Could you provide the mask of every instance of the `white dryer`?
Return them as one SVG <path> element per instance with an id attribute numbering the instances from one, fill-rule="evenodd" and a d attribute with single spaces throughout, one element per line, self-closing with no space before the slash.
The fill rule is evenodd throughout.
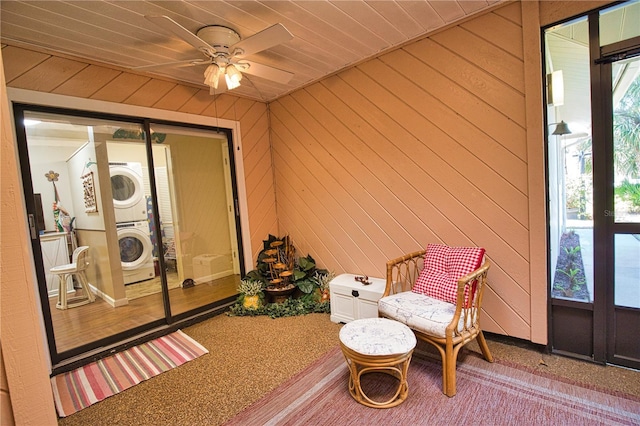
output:
<path id="1" fill-rule="evenodd" d="M 125 285 L 141 281 L 150 279 L 155 277 L 155 272 L 152 254 L 153 250 L 153 246 L 150 237 L 147 220 L 135 222 L 125 222 L 116 224 L 118 237 L 121 262 Z"/>
<path id="2" fill-rule="evenodd" d="M 142 167 L 141 163 L 135 162 L 109 162 L 113 202 L 115 213 L 116 223 L 140 221 L 147 220 L 147 208 L 143 182 Z"/>

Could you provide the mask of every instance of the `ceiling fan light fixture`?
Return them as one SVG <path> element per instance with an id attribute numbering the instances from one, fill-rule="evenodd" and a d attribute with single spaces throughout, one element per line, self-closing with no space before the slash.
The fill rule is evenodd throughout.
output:
<path id="1" fill-rule="evenodd" d="M 211 64 L 205 69 L 204 73 L 204 77 L 207 78 L 214 72 L 218 73 L 218 66 L 215 64 Z"/>
<path id="2" fill-rule="evenodd" d="M 204 82 L 207 86 L 212 87 L 217 90 L 219 81 L 220 73 L 220 67 L 215 64 L 210 64 L 206 69 L 204 73 L 205 78 Z"/>
<path id="3" fill-rule="evenodd" d="M 235 80 L 234 80 L 227 75 L 225 75 L 225 78 L 227 85 L 228 90 L 231 90 L 236 88 L 240 86 L 240 82 Z"/>
<path id="4" fill-rule="evenodd" d="M 242 73 L 233 65 L 226 66 L 225 79 L 229 90 L 234 89 L 240 86 L 240 82 L 242 78 Z"/>
<path id="5" fill-rule="evenodd" d="M 174 65 L 181 66 L 207 66 L 204 75 L 204 84 L 210 87 L 210 94 L 216 94 L 239 87 L 244 72 L 286 85 L 294 74 L 270 66 L 249 62 L 245 57 L 268 49 L 291 40 L 294 36 L 281 24 L 275 24 L 244 39 L 233 29 L 220 25 L 207 25 L 194 33 L 169 17 L 164 15 L 145 15 L 145 18 L 162 29 L 179 37 L 206 56 L 206 59 L 173 62 L 151 66 L 158 67 Z M 225 82 L 218 90 L 219 83 L 224 74 Z M 147 66 L 134 68 L 151 68 Z"/>

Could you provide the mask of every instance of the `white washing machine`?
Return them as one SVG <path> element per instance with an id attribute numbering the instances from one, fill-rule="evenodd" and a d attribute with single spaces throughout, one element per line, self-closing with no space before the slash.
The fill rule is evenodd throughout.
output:
<path id="1" fill-rule="evenodd" d="M 112 192 L 116 223 L 125 222 L 131 222 L 147 220 L 147 211 L 146 200 L 144 190 L 142 167 L 141 163 L 135 162 L 110 162 L 110 171 Z"/>
<path id="2" fill-rule="evenodd" d="M 117 231 L 121 262 L 125 285 L 147 280 L 155 277 L 155 272 L 152 254 L 153 248 L 149 233 L 148 222 L 144 221 L 117 223 Z"/>

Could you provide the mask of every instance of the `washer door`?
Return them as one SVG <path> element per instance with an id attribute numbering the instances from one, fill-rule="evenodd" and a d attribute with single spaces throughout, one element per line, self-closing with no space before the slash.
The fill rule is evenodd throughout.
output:
<path id="1" fill-rule="evenodd" d="M 148 234 L 139 229 L 133 228 L 122 228 L 117 230 L 118 236 L 122 269 L 128 271 L 137 269 L 150 260 L 153 248 Z"/>
<path id="2" fill-rule="evenodd" d="M 142 178 L 130 168 L 122 166 L 111 166 L 110 169 L 113 203 L 115 208 L 123 209 L 132 207 L 142 200 L 144 193 Z"/>

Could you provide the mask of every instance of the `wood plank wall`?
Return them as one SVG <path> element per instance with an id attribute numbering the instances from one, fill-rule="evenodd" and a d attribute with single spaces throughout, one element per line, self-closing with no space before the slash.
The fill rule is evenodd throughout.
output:
<path id="1" fill-rule="evenodd" d="M 276 100 L 270 104 L 272 139 L 280 232 L 289 234 L 301 253 L 310 253 L 320 265 L 332 270 L 385 277 L 385 261 L 433 243 L 485 247 L 492 264 L 489 291 L 485 294 L 483 328 L 497 333 L 530 339 L 529 216 L 523 34 L 519 1 L 389 53 Z"/>
<path id="2" fill-rule="evenodd" d="M 1 327 L 0 362 L 0 425 L 56 425 L 56 415 L 49 377 L 48 353 L 42 327 L 40 311 L 35 292 L 36 285 L 30 253 L 30 246 L 20 180 L 16 163 L 17 153 L 11 128 L 6 123 L 10 122 L 11 116 L 5 85 L 5 75 L 2 57 L 0 57 L 0 138 L 0 157 L 2 161 L 0 168 L 0 195 L 1 199 L 0 218 L 0 289 L 0 319 Z"/>
<path id="3" fill-rule="evenodd" d="M 9 45 L 3 45 L 2 54 L 4 63 L 7 86 L 11 87 L 90 99 L 147 107 L 211 117 L 217 117 L 240 122 L 250 227 L 251 233 L 252 259 L 256 258 L 263 245 L 263 241 L 269 233 L 277 234 L 277 225 L 275 195 L 271 163 L 268 108 L 265 103 L 245 99 L 226 94 L 214 98 L 206 90 L 170 81 L 152 78 L 81 61 Z M 216 121 L 212 118 L 210 125 L 215 127 Z M 247 265 L 247 271 L 255 266 Z"/>
<path id="4" fill-rule="evenodd" d="M 494 265 L 490 274 L 490 287 L 484 303 L 483 327 L 491 332 L 531 339 L 532 276 L 544 275 L 530 270 L 535 254 L 529 253 L 533 238 L 545 238 L 532 234 L 529 214 L 531 201 L 527 168 L 542 162 L 542 158 L 528 159 L 522 17 L 521 2 L 514 2 L 292 93 L 268 105 L 224 94 L 213 100 L 206 90 L 16 46 L 2 46 L 7 86 L 241 121 L 241 127 L 253 260 L 268 234 L 290 234 L 300 252 L 312 254 L 320 266 L 340 272 L 351 272 L 383 277 L 385 261 L 433 242 L 484 246 Z M 540 23 L 546 25 L 608 2 L 540 2 Z M 537 294 L 546 294 L 544 282 L 535 283 Z"/>

